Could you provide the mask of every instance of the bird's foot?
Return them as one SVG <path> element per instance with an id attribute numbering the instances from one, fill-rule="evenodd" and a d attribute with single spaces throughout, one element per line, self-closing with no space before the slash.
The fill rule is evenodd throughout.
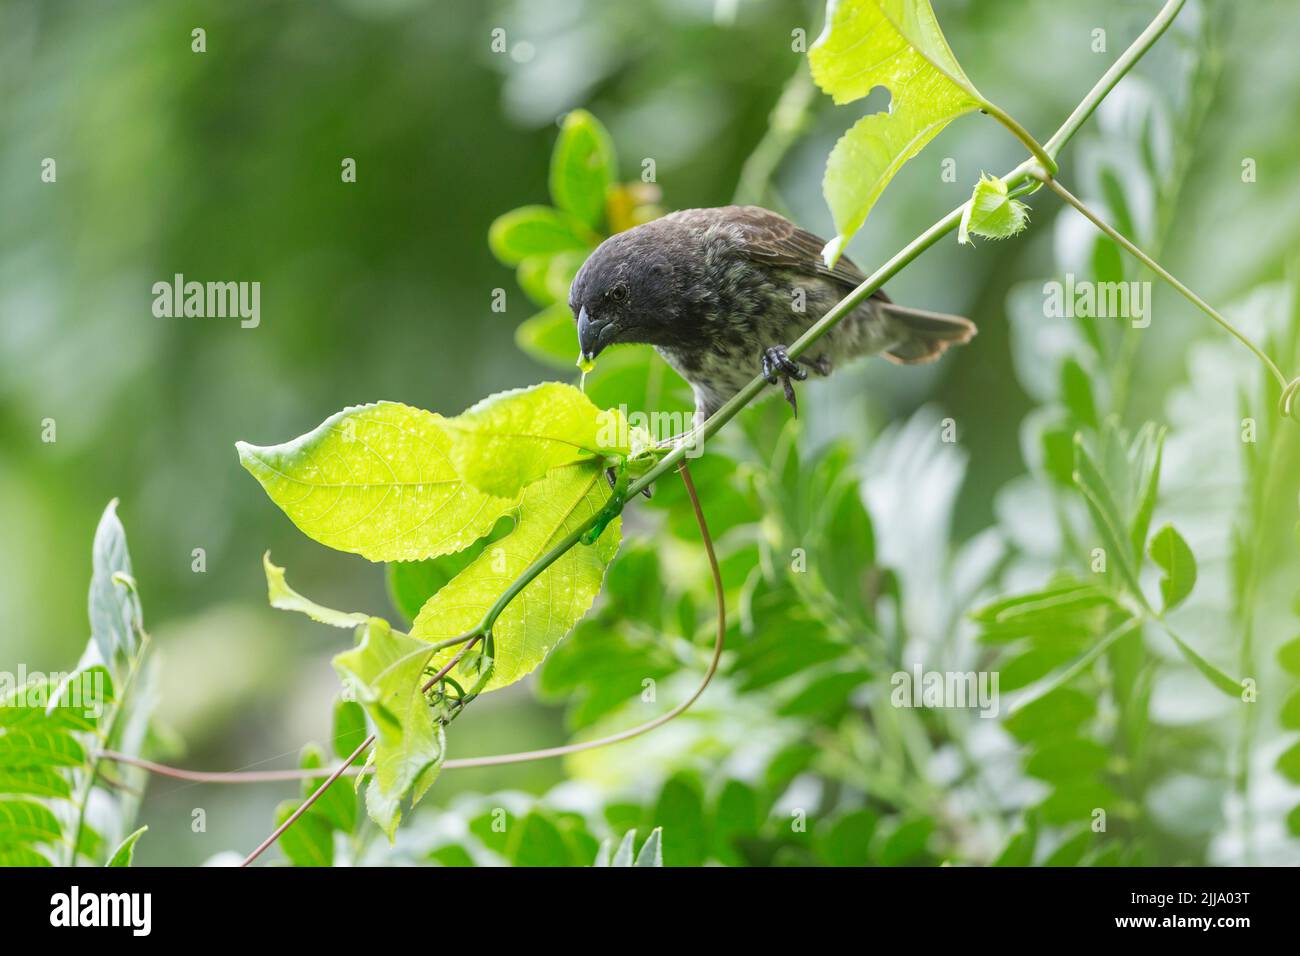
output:
<path id="1" fill-rule="evenodd" d="M 618 474 L 617 470 L 614 466 L 610 466 L 605 471 L 605 476 L 612 490 L 617 491 Z M 650 485 L 642 490 L 641 494 L 648 499 L 652 497 L 653 485 Z"/>
<path id="2" fill-rule="evenodd" d="M 769 383 L 774 385 L 780 382 L 783 386 L 785 397 L 797 418 L 797 401 L 792 380 L 805 380 L 808 376 L 808 371 L 790 358 L 783 344 L 766 348 L 762 354 L 762 375 Z"/>

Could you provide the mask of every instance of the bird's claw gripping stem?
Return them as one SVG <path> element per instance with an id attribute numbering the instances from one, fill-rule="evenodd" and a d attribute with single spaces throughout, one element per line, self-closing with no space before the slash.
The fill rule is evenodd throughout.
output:
<path id="1" fill-rule="evenodd" d="M 796 396 L 791 379 L 803 381 L 808 377 L 808 371 L 797 364 L 787 353 L 785 345 L 775 345 L 764 350 L 762 354 L 762 374 L 769 384 L 782 383 L 786 400 L 790 405 L 796 418 L 798 413 Z"/>
<path id="2" fill-rule="evenodd" d="M 617 488 L 617 467 L 611 466 L 605 470 L 605 476 L 612 490 Z M 652 497 L 653 489 L 654 485 L 649 485 L 641 490 L 641 494 L 648 499 Z"/>

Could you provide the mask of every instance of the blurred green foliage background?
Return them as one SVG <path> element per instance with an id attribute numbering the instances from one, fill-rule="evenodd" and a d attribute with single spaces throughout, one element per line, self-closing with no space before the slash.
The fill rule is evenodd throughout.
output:
<path id="1" fill-rule="evenodd" d="M 791 31 L 815 38 L 824 16 L 819 5 L 781 0 L 514 0 L 327 0 L 323 3 L 0 1 L 0 605 L 7 621 L 0 666 L 68 670 L 87 637 L 84 600 L 92 529 L 108 498 L 119 496 L 150 628 L 164 659 L 160 717 L 175 733 L 174 759 L 209 769 L 288 765 L 302 743 L 327 736 L 340 635 L 267 608 L 260 557 L 268 547 L 304 591 L 337 607 L 391 613 L 381 568 L 319 547 L 300 535 L 239 467 L 233 442 L 274 443 L 305 432 L 342 406 L 389 398 L 452 415 L 487 393 L 555 376 L 516 348 L 513 329 L 534 310 L 486 246 L 487 226 L 505 210 L 546 199 L 546 168 L 559 117 L 582 105 L 610 128 L 629 181 L 653 157 L 666 209 L 727 204 L 789 77 L 804 66 Z M 1283 277 L 1300 238 L 1300 178 L 1293 176 L 1300 69 L 1283 27 L 1300 25 L 1287 0 L 1193 4 L 1135 77 L 1176 118 L 1199 95 L 1206 108 L 1190 142 L 1171 123 L 1165 143 L 1181 157 L 1177 182 L 1146 181 L 1163 205 L 1162 261 L 1213 303 L 1230 302 Z M 982 334 L 935 367 L 905 370 L 867 362 L 803 390 L 810 446 L 848 435 L 866 460 L 867 438 L 929 403 L 957 420 L 966 465 L 947 530 L 954 548 L 998 521 L 997 490 L 1026 470 L 1019 423 L 1038 402 L 1014 356 L 1006 297 L 1018 282 L 1054 273 L 1072 239 L 1053 199 L 1039 194 L 1024 238 L 963 249 L 946 240 L 888 287 L 899 302 L 972 316 Z M 934 0 L 946 34 L 972 80 L 1036 134 L 1047 136 L 1158 6 L 1129 0 Z M 1001 172 L 1020 160 L 1021 148 L 993 123 L 974 116 L 957 122 L 896 178 L 849 253 L 868 271 L 967 195 L 981 170 Z M 157 780 L 141 813 L 152 829 L 137 851 L 143 862 L 199 863 L 221 850 L 250 848 L 269 830 L 277 788 L 204 788 Z M 1187 380 L 1189 344 L 1218 334 L 1184 302 L 1157 288 L 1154 323 L 1126 373 L 1128 421 L 1165 420 L 1168 394 Z M 838 109 L 817 95 L 804 130 L 778 164 L 767 200 L 822 235 L 832 232 L 819 187 L 826 153 L 854 118 L 885 103 L 880 90 L 867 103 Z M 538 701 L 530 682 L 484 699 L 454 730 L 451 756 L 527 749 L 567 739 L 562 706 Z M 235 319 L 155 319 L 150 286 L 177 273 L 195 280 L 261 281 L 261 326 L 242 330 Z M 436 808 L 468 790 L 544 791 L 569 776 L 626 780 L 598 760 L 447 773 L 430 796 Z M 1119 155 L 1133 136 L 1119 110 L 1094 121 L 1063 158 L 1064 181 L 1086 190 L 1102 157 Z M 669 730 L 637 753 L 662 775 L 689 761 Z M 936 590 L 948 588 L 950 571 L 936 557 L 930 568 Z M 510 52 L 491 52 L 492 29 L 504 28 Z M 207 810 L 207 832 L 191 833 L 192 808 Z M 343 158 L 356 159 L 357 183 L 340 181 Z M 45 157 L 57 160 L 57 183 L 40 181 Z M 1256 160 L 1258 181 L 1242 183 L 1242 158 Z M 490 311 L 495 288 L 507 289 L 506 314 Z M 193 28 L 206 29 L 206 53 L 191 52 Z M 940 162 L 955 159 L 957 182 L 942 181 Z M 1094 29 L 1107 30 L 1107 53 L 1092 50 Z M 56 422 L 57 442 L 41 441 L 44 419 Z M 925 498 L 892 506 L 924 514 Z M 778 429 L 770 408 L 748 415 Z M 1207 65 L 1203 90 L 1186 78 Z M 207 571 L 191 570 L 200 547 Z"/>

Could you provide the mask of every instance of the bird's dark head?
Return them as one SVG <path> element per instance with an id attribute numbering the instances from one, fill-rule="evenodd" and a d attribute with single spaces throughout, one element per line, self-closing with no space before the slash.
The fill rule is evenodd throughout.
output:
<path id="1" fill-rule="evenodd" d="M 664 249 L 645 225 L 608 238 L 593 252 L 576 275 L 570 289 L 569 306 L 575 318 L 582 357 L 590 361 L 610 345 L 629 343 L 667 345 L 679 306 L 676 301 L 674 268 Z"/>

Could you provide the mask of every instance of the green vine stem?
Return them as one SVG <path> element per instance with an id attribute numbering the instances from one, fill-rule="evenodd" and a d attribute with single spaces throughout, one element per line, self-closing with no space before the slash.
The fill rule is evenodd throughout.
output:
<path id="1" fill-rule="evenodd" d="M 1103 220 L 1089 207 L 1071 193 L 1053 177 L 1042 169 L 1035 169 L 1032 174 L 1091 222 L 1102 232 L 1140 261 L 1251 351 L 1275 379 L 1282 393 L 1281 406 L 1284 414 L 1289 415 L 1300 383 L 1300 378 L 1290 382 L 1272 359 L 1220 313 L 1113 227 Z"/>
<path id="2" fill-rule="evenodd" d="M 982 111 L 998 121 L 1022 143 L 1044 168 L 1054 174 L 1058 169 L 1054 155 L 1049 153 L 1046 148 L 1033 137 L 1024 126 L 995 104 L 984 100 Z"/>
<path id="3" fill-rule="evenodd" d="M 1168 0 L 1157 15 L 1146 28 L 1104 74 L 1045 145 L 1044 149 L 1052 157 L 1058 156 L 1061 150 L 1135 64 L 1162 35 L 1174 21 L 1186 0 Z"/>

